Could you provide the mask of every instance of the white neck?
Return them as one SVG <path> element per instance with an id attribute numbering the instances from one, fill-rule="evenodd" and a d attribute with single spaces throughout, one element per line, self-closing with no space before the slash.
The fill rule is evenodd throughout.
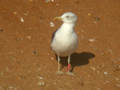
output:
<path id="1" fill-rule="evenodd" d="M 76 23 L 64 23 L 62 24 L 60 29 L 67 32 L 70 31 L 68 32 L 73 32 L 75 24 Z"/>

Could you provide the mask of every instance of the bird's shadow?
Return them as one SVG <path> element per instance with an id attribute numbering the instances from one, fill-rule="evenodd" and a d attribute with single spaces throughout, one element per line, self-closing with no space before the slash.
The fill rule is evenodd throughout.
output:
<path id="1" fill-rule="evenodd" d="M 72 72 L 75 66 L 79 66 L 88 64 L 90 59 L 95 57 L 95 54 L 94 54 L 90 52 L 83 52 L 79 53 L 73 53 L 71 56 L 71 60 L 72 68 L 71 70 Z M 63 67 L 68 65 L 67 61 L 67 57 L 60 57 L 61 59 L 61 63 Z M 57 61 L 57 57 L 56 55 L 56 59 Z"/>

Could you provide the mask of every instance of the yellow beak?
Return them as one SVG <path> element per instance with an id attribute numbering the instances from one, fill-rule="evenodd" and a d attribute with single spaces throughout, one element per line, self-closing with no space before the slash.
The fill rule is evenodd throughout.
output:
<path id="1" fill-rule="evenodd" d="M 52 20 L 58 20 L 62 21 L 62 18 L 60 17 L 56 17 Z"/>

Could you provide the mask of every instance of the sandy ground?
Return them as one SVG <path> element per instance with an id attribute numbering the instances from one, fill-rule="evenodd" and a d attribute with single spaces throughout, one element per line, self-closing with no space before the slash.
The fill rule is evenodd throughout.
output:
<path id="1" fill-rule="evenodd" d="M 119 41 L 120 35 L 120 0 L 50 0 L 52 1 L 46 0 L 0 0 L 0 90 L 120 90 L 120 39 Z M 79 46 L 76 52 L 72 56 L 73 73 L 76 75 L 70 76 L 65 74 L 61 75 L 56 75 L 57 67 L 57 62 L 54 53 L 51 51 L 50 46 L 51 36 L 54 31 L 60 26 L 61 22 L 57 21 L 53 21 L 54 16 L 59 16 L 65 12 L 69 11 L 75 12 L 78 17 L 78 21 L 75 30 L 77 32 L 79 39 Z M 63 71 L 66 72 L 66 65 L 67 61 L 62 61 L 64 66 Z M 50 23 L 54 23 L 56 25 L 52 28 Z"/>

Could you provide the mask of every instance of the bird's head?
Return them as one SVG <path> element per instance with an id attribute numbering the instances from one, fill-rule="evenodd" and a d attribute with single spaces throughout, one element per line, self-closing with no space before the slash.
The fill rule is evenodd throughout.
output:
<path id="1" fill-rule="evenodd" d="M 70 12 L 68 12 L 64 13 L 62 16 L 58 17 L 55 17 L 54 20 L 58 19 L 59 20 L 63 21 L 65 23 L 75 23 L 77 21 L 77 17 L 74 13 Z"/>

